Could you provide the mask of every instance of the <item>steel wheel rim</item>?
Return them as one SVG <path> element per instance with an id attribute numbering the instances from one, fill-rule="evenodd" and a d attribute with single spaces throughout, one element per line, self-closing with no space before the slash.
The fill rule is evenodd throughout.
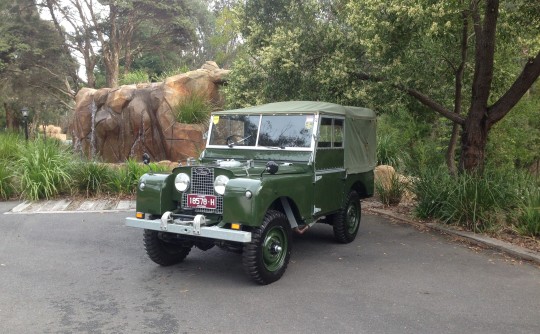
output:
<path id="1" fill-rule="evenodd" d="M 275 271 L 280 269 L 284 264 L 288 246 L 287 242 L 287 238 L 284 229 L 279 227 L 275 227 L 270 229 L 266 235 L 262 246 L 263 248 L 263 262 L 266 269 L 270 271 Z"/>
<path id="2" fill-rule="evenodd" d="M 346 215 L 347 229 L 349 234 L 353 234 L 356 230 L 358 226 L 359 222 L 359 216 L 357 206 L 351 203 L 347 209 Z"/>

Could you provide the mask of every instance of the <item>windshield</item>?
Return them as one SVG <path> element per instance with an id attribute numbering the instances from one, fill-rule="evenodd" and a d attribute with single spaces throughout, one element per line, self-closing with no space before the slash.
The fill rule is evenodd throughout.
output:
<path id="1" fill-rule="evenodd" d="M 315 115 L 215 115 L 212 118 L 212 127 L 209 142 L 210 145 L 225 145 L 231 147 L 259 147 L 282 148 L 292 147 L 297 148 L 309 148 L 311 144 L 314 116 Z"/>

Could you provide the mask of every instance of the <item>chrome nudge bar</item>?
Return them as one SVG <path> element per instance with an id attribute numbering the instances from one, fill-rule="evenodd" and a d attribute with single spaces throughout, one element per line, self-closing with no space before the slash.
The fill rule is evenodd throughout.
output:
<path id="1" fill-rule="evenodd" d="M 195 236 L 219 240 L 224 240 L 245 243 L 251 242 L 251 232 L 226 229 L 216 226 L 204 226 L 206 222 L 204 215 L 196 215 L 193 220 L 189 220 L 172 219 L 171 212 L 166 212 L 161 219 L 152 220 L 146 219 L 140 219 L 132 217 L 127 217 L 125 220 L 125 226 L 134 227 L 165 232 L 183 235 Z"/>

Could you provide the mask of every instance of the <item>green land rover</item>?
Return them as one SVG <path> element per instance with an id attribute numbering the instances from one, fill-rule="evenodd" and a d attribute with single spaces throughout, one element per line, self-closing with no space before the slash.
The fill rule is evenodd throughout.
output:
<path id="1" fill-rule="evenodd" d="M 316 222 L 332 225 L 335 238 L 339 243 L 351 243 L 358 233 L 361 214 L 360 199 L 372 196 L 374 189 L 374 169 L 376 161 L 376 120 L 374 112 L 368 109 L 320 102 L 295 101 L 273 103 L 249 108 L 216 112 L 211 115 L 206 148 L 198 160 L 188 160 L 186 165 L 177 167 L 169 174 L 149 172 L 141 177 L 138 185 L 135 217 L 126 218 L 126 225 L 144 229 L 144 244 L 148 255 L 155 263 L 166 266 L 182 262 L 194 246 L 202 250 L 207 250 L 215 246 L 242 254 L 244 268 L 253 280 L 260 284 L 269 284 L 279 279 L 284 273 L 289 262 L 292 248 L 292 233 L 302 234 Z"/>

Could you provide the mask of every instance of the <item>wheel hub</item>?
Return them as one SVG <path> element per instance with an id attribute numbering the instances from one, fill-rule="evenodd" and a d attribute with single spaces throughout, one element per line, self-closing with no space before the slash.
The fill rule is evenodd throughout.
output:
<path id="1" fill-rule="evenodd" d="M 273 243 L 270 247 L 269 250 L 271 254 L 275 255 L 281 252 L 282 251 L 282 247 L 278 244 L 277 243 Z"/>

